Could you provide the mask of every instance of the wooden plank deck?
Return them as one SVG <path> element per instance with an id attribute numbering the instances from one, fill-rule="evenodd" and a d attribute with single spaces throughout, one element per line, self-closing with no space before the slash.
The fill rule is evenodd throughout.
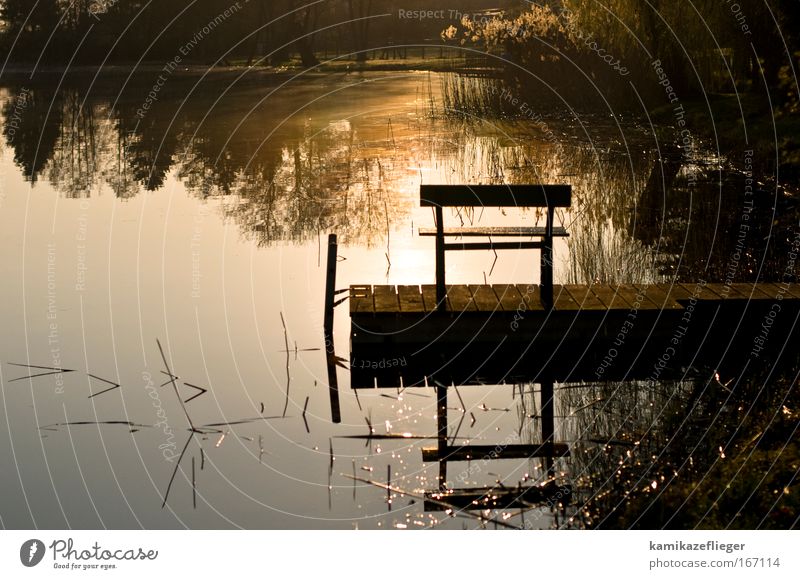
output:
<path id="1" fill-rule="evenodd" d="M 745 363 L 752 367 L 780 363 L 793 364 L 797 349 L 783 346 L 800 338 L 800 289 L 793 285 L 767 283 L 705 284 L 680 283 L 643 285 L 554 285 L 554 307 L 550 312 L 541 306 L 540 286 L 531 284 L 447 285 L 446 311 L 437 311 L 435 286 L 350 286 L 351 358 L 370 363 L 350 368 L 352 388 L 395 387 L 425 387 L 436 383 L 476 384 L 539 380 L 545 375 L 557 381 L 589 381 L 680 378 L 686 367 L 729 369 L 733 376 Z M 768 332 L 762 327 L 767 316 L 770 324 Z M 403 365 L 386 363 L 390 360 L 403 360 Z"/>
<path id="2" fill-rule="evenodd" d="M 596 284 L 591 286 L 590 285 L 592 291 L 603 304 L 607 308 L 617 307 L 618 308 L 630 308 L 631 304 L 612 286 L 603 284 Z"/>
<path id="3" fill-rule="evenodd" d="M 400 303 L 395 286 L 378 285 L 373 287 L 374 305 L 374 312 L 385 312 L 400 313 Z"/>
<path id="4" fill-rule="evenodd" d="M 420 287 L 416 286 L 400 285 L 397 289 L 400 307 L 400 311 L 404 313 L 424 313 L 425 311 L 424 302 Z"/>
<path id="5" fill-rule="evenodd" d="M 747 301 L 775 301 L 780 294 L 783 300 L 800 300 L 800 288 L 783 288 L 776 284 L 765 283 L 753 284 L 737 283 L 733 284 L 653 284 L 649 285 L 629 284 L 616 286 L 604 285 L 554 285 L 554 311 L 565 311 L 654 310 L 682 310 L 691 299 L 702 302 Z M 459 313 L 475 312 L 481 313 L 509 312 L 541 309 L 539 286 L 530 284 L 495 284 L 491 285 L 449 285 L 447 289 L 448 311 Z M 350 315 L 381 314 L 432 313 L 436 311 L 435 285 L 368 286 L 355 285 L 350 288 Z"/>

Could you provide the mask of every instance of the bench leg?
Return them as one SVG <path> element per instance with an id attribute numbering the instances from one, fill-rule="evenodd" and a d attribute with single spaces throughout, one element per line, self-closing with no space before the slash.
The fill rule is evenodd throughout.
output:
<path id="1" fill-rule="evenodd" d="M 436 236 L 436 289 L 437 311 L 446 311 L 445 267 L 445 246 L 443 220 L 443 211 L 441 207 L 436 207 L 436 227 L 437 231 Z"/>
<path id="2" fill-rule="evenodd" d="M 553 284 L 552 237 L 545 237 L 544 243 L 541 252 L 541 301 L 544 308 L 549 311 L 553 306 Z"/>
<path id="3" fill-rule="evenodd" d="M 541 252 L 541 299 L 543 307 L 547 311 L 552 310 L 553 304 L 553 232 L 554 209 L 548 206 L 546 229 L 543 246 Z"/>

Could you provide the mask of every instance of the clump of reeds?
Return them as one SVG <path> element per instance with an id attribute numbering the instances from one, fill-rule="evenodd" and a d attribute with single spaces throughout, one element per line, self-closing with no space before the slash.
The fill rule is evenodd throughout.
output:
<path id="1" fill-rule="evenodd" d="M 505 88 L 501 79 L 494 77 L 483 77 L 455 74 L 444 74 L 441 78 L 441 93 L 445 115 L 455 116 L 502 117 L 514 117 L 520 114 L 519 109 L 512 104 L 513 100 L 503 97 Z"/>
<path id="2" fill-rule="evenodd" d="M 586 220 L 568 241 L 570 249 L 568 279 L 569 283 L 585 284 L 600 283 L 614 285 L 624 283 L 652 283 L 660 280 L 654 279 L 654 252 L 637 241 L 630 238 L 622 232 L 615 232 L 603 224 Z"/>

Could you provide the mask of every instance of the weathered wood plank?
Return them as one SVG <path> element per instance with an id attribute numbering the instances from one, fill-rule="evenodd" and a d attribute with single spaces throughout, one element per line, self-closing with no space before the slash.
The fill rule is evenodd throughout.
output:
<path id="1" fill-rule="evenodd" d="M 686 301 L 691 299 L 692 293 L 684 287 L 676 283 L 672 284 L 668 283 L 660 283 L 655 285 L 663 291 L 674 301 Z"/>
<path id="2" fill-rule="evenodd" d="M 723 284 L 717 283 L 707 283 L 703 288 L 703 296 L 699 299 L 716 299 L 718 298 L 722 300 L 726 299 L 727 293 L 723 291 Z M 709 297 L 706 297 L 706 293 L 708 293 Z"/>
<path id="3" fill-rule="evenodd" d="M 692 293 L 692 295 L 697 296 L 698 301 L 721 301 L 724 299 L 720 293 L 722 290 L 722 284 L 716 284 L 708 283 L 704 285 L 697 284 L 683 283 L 681 285 Z"/>
<path id="4" fill-rule="evenodd" d="M 515 311 L 524 303 L 516 285 L 510 284 L 494 284 L 493 288 L 498 298 L 500 304 L 503 310 L 509 312 Z"/>
<path id="5" fill-rule="evenodd" d="M 736 290 L 731 285 L 720 283 L 710 283 L 705 286 L 705 291 L 702 299 L 706 300 L 710 299 L 706 295 L 707 291 L 713 300 L 715 295 L 719 301 L 734 300 L 747 299 L 747 297 Z"/>
<path id="6" fill-rule="evenodd" d="M 677 284 L 688 292 L 691 298 L 700 299 L 700 297 L 704 295 L 703 291 L 707 284 L 698 282 L 696 283 L 683 283 Z M 711 294 L 707 294 L 704 299 L 706 300 L 711 299 Z"/>
<path id="7" fill-rule="evenodd" d="M 591 290 L 589 286 L 585 285 L 580 285 L 569 284 L 562 286 L 579 305 L 581 310 L 592 311 L 603 311 L 608 309 L 603 303 Z"/>
<path id="8" fill-rule="evenodd" d="M 560 311 L 576 311 L 580 309 L 580 305 L 572 297 L 561 285 L 554 285 L 553 287 L 554 309 Z"/>
<path id="9" fill-rule="evenodd" d="M 447 287 L 447 294 L 450 310 L 454 312 L 473 311 L 477 311 L 477 307 L 472 298 L 472 295 L 466 285 L 453 285 Z"/>
<path id="10" fill-rule="evenodd" d="M 435 284 L 426 284 L 421 286 L 421 293 L 423 301 L 424 307 L 424 312 L 433 312 L 437 310 L 436 288 Z"/>
<path id="11" fill-rule="evenodd" d="M 721 291 L 725 293 L 725 299 L 737 299 L 746 300 L 750 299 L 749 292 L 746 294 L 739 291 L 732 282 L 731 284 L 723 284 Z"/>
<path id="12" fill-rule="evenodd" d="M 800 287 L 765 282 L 752 285 L 748 283 L 722 284 L 657 284 L 643 285 L 637 284 L 614 286 L 595 284 L 591 286 L 570 284 L 554 286 L 555 309 L 565 311 L 617 309 L 631 309 L 637 301 L 641 310 L 668 309 L 679 309 L 694 296 L 698 301 L 711 302 L 759 300 L 776 300 L 779 294 L 785 300 L 800 300 Z M 448 307 L 451 311 L 512 312 L 522 308 L 528 310 L 543 310 L 540 297 L 540 286 L 531 284 L 497 284 L 491 285 L 448 285 L 447 293 Z M 350 285 L 350 314 L 389 313 L 420 313 L 436 311 L 436 290 L 434 284 L 420 286 Z"/>
<path id="13" fill-rule="evenodd" d="M 690 296 L 694 297 L 699 301 L 716 301 L 721 300 L 721 297 L 710 289 L 707 284 L 705 285 L 685 283 L 681 283 L 680 286 L 689 292 Z"/>
<path id="14" fill-rule="evenodd" d="M 647 297 L 651 300 L 661 309 L 684 309 L 681 305 L 667 294 L 665 290 L 656 285 L 651 284 L 649 285 L 634 284 L 634 287 L 641 292 L 646 293 Z"/>
<path id="15" fill-rule="evenodd" d="M 777 284 L 766 282 L 762 282 L 758 284 L 760 290 L 767 294 L 772 300 L 776 300 L 778 295 L 782 295 L 784 298 L 788 295 L 785 288 L 782 286 Z"/>
<path id="16" fill-rule="evenodd" d="M 541 301 L 541 288 L 539 285 L 529 284 L 517 284 L 516 288 L 520 295 L 521 303 L 524 303 L 528 310 L 535 310 L 543 311 L 544 307 Z"/>
<path id="17" fill-rule="evenodd" d="M 660 308 L 655 302 L 647 297 L 646 293 L 640 292 L 633 285 L 627 284 L 622 284 L 614 288 L 620 296 L 634 308 L 638 310 L 659 310 Z"/>
<path id="18" fill-rule="evenodd" d="M 592 284 L 590 287 L 592 291 L 605 307 L 607 309 L 613 309 L 618 310 L 622 309 L 627 310 L 632 306 L 625 300 L 623 296 L 618 293 L 615 288 L 607 284 Z"/>
<path id="19" fill-rule="evenodd" d="M 745 296 L 749 299 L 758 300 L 767 300 L 771 299 L 768 293 L 763 290 L 760 286 L 760 284 L 741 282 L 737 282 L 731 284 L 739 293 Z"/>
<path id="20" fill-rule="evenodd" d="M 773 284 L 783 291 L 784 299 L 788 298 L 793 299 L 800 299 L 800 284 L 794 283 L 790 283 L 786 285 L 780 284 Z"/>
<path id="21" fill-rule="evenodd" d="M 374 312 L 374 303 L 373 299 L 372 286 L 362 285 L 350 285 L 350 311 L 351 315 L 356 313 L 361 314 Z"/>
<path id="22" fill-rule="evenodd" d="M 473 300 L 477 307 L 478 311 L 487 312 L 502 311 L 497 297 L 491 286 L 485 285 L 469 285 L 468 288 L 472 295 Z"/>
<path id="23" fill-rule="evenodd" d="M 375 313 L 397 313 L 399 310 L 399 303 L 398 296 L 395 290 L 395 286 L 381 285 L 376 285 L 373 289 Z"/>
<path id="24" fill-rule="evenodd" d="M 425 308 L 421 292 L 419 286 L 401 285 L 397 287 L 398 293 L 400 309 L 401 312 L 416 313 L 425 313 Z"/>
<path id="25" fill-rule="evenodd" d="M 460 241 L 447 243 L 443 246 L 445 250 L 481 251 L 498 250 L 542 249 L 544 241 L 531 241 L 517 240 L 510 242 L 491 241 L 481 242 L 468 242 Z"/>

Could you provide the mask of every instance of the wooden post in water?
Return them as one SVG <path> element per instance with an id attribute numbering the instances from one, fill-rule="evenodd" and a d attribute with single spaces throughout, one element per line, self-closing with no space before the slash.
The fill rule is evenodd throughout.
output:
<path id="1" fill-rule="evenodd" d="M 341 423 L 341 416 L 338 389 L 338 378 L 336 370 L 336 359 L 333 335 L 334 307 L 337 256 L 338 246 L 336 234 L 330 234 L 328 238 L 326 285 L 323 326 L 328 375 L 332 423 Z"/>
<path id="2" fill-rule="evenodd" d="M 338 245 L 336 233 L 328 235 L 328 245 L 327 260 L 326 285 L 323 328 L 326 336 L 333 336 L 334 305 L 336 276 L 336 265 Z"/>
<path id="3" fill-rule="evenodd" d="M 441 312 L 446 311 L 445 265 L 445 245 L 442 207 L 440 205 L 435 207 L 436 231 L 436 245 L 435 250 L 436 272 L 436 288 L 437 310 Z"/>
<path id="4" fill-rule="evenodd" d="M 338 377 L 336 371 L 335 355 L 332 336 L 329 341 L 326 337 L 326 351 L 327 363 L 327 368 L 332 422 L 337 424 L 341 422 L 341 414 L 338 390 Z"/>

